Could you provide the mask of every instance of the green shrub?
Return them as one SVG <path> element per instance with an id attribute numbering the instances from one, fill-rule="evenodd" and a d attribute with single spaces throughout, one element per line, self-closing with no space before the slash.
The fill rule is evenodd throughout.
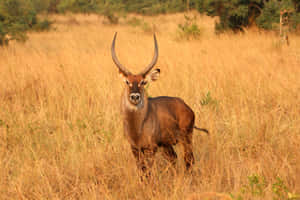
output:
<path id="1" fill-rule="evenodd" d="M 270 1 L 266 3 L 261 14 L 256 20 L 258 27 L 269 30 L 272 29 L 277 28 L 279 23 L 280 15 L 280 5 L 277 1 L 271 0 Z"/>
<path id="2" fill-rule="evenodd" d="M 51 26 L 52 22 L 47 19 L 43 19 L 45 20 L 41 21 L 33 26 L 33 30 L 38 31 L 42 31 L 49 30 Z"/>
<path id="3" fill-rule="evenodd" d="M 61 0 L 58 5 L 57 7 L 58 11 L 63 13 L 67 11 L 78 13 L 93 13 L 99 10 L 99 6 L 98 1 L 86 0 Z"/>
<path id="4" fill-rule="evenodd" d="M 38 13 L 44 12 L 48 12 L 49 6 L 50 8 L 51 0 L 29 0 L 32 2 L 32 6 L 34 10 Z"/>
<path id="5" fill-rule="evenodd" d="M 127 24 L 134 27 L 140 26 L 143 22 L 143 20 L 136 17 L 133 17 L 127 20 Z"/>
<path id="6" fill-rule="evenodd" d="M 61 0 L 49 0 L 49 5 L 47 11 L 50 13 L 58 13 L 58 6 Z"/>
<path id="7" fill-rule="evenodd" d="M 293 13 L 291 17 L 290 15 L 290 27 L 291 29 L 296 31 L 299 32 L 300 32 L 300 25 L 299 27 L 300 23 L 300 13 Z"/>
<path id="8" fill-rule="evenodd" d="M 211 105 L 217 105 L 218 103 L 218 101 L 214 98 L 212 97 L 210 91 L 209 91 L 204 95 L 203 96 L 200 102 L 200 103 L 202 106 Z"/>
<path id="9" fill-rule="evenodd" d="M 279 25 L 280 13 L 280 11 L 286 10 L 289 11 L 288 14 L 289 22 L 288 26 L 291 31 L 296 30 L 298 26 L 300 23 L 300 15 L 299 11 L 300 1 L 296 2 L 292 0 L 287 0 L 279 2 L 280 1 L 274 0 L 270 0 L 264 4 L 264 7 L 261 14 L 256 20 L 257 26 L 264 29 L 271 30 L 278 29 Z"/>
<path id="10" fill-rule="evenodd" d="M 132 0 L 130 1 L 123 1 L 125 8 L 127 12 L 132 12 L 141 14 L 146 15 L 152 15 L 169 13 L 180 12 L 185 10 L 185 6 L 182 0 L 167 0 L 163 1 L 157 0 L 147 0 L 149 1 L 143 0 L 145 1 L 139 0 Z"/>
<path id="11" fill-rule="evenodd" d="M 195 39 L 199 39 L 201 35 L 202 32 L 196 23 L 196 16 L 192 17 L 190 17 L 186 15 L 184 15 L 185 19 L 185 22 L 183 24 L 179 24 L 178 27 L 179 38 L 182 39 L 188 39 L 186 40 Z"/>
<path id="12" fill-rule="evenodd" d="M 120 17 L 125 16 L 124 6 L 121 2 L 110 0 L 103 4 L 101 5 L 99 10 L 98 13 L 102 15 L 107 19 L 110 24 L 118 24 L 119 22 Z"/>
<path id="13" fill-rule="evenodd" d="M 216 33 L 219 33 L 228 30 L 233 30 L 234 32 L 241 31 L 242 31 L 244 27 L 248 25 L 249 10 L 248 8 L 250 1 L 244 0 L 236 0 L 232 1 L 224 0 L 203 0 L 202 3 L 197 4 L 197 10 L 202 13 L 206 12 L 205 13 L 210 16 L 219 16 L 220 21 L 216 23 L 215 26 Z"/>
<path id="14" fill-rule="evenodd" d="M 24 41 L 27 39 L 26 32 L 30 30 L 41 30 L 48 29 L 51 23 L 46 20 L 40 22 L 37 17 L 37 13 L 34 8 L 34 5 L 32 1 L 22 0 L 8 0 L 4 1 L 0 1 L 0 45 L 7 45 L 10 40 Z"/>
<path id="15" fill-rule="evenodd" d="M 288 188 L 284 182 L 281 178 L 277 177 L 273 183 L 268 183 L 266 182 L 265 177 L 257 174 L 253 174 L 249 176 L 248 177 L 248 183 L 242 187 L 242 188 L 238 194 L 234 195 L 235 194 L 230 194 L 231 198 L 234 200 L 243 200 L 245 196 L 251 197 L 251 199 L 256 199 L 257 197 L 260 199 L 264 199 L 266 195 L 265 192 L 269 184 L 272 186 L 272 192 L 273 200 L 295 200 L 299 199 L 299 194 L 297 194 L 289 192 Z"/>
<path id="16" fill-rule="evenodd" d="M 278 28 L 279 21 L 280 11 L 287 9 L 291 14 L 290 19 L 291 23 L 291 27 L 296 28 L 300 22 L 300 1 L 296 0 L 283 0 L 285 1 L 275 0 L 262 1 L 258 0 L 203 0 L 194 4 L 195 8 L 200 12 L 212 16 L 219 16 L 220 21 L 216 23 L 215 27 L 216 33 L 220 33 L 227 30 L 233 30 L 234 32 L 243 31 L 244 28 L 252 24 L 253 21 L 255 21 L 259 28 L 270 30 Z"/>
<path id="17" fill-rule="evenodd" d="M 127 20 L 127 24 L 133 27 L 138 27 L 142 29 L 145 33 L 153 33 L 154 31 L 154 27 L 152 26 L 148 23 L 142 19 L 140 19 L 136 17 L 133 17 Z"/>
<path id="18" fill-rule="evenodd" d="M 278 177 L 276 178 L 276 182 L 272 184 L 272 190 L 274 194 L 273 200 L 278 200 L 287 199 L 288 195 L 288 191 L 287 187 L 284 183 L 283 180 Z"/>

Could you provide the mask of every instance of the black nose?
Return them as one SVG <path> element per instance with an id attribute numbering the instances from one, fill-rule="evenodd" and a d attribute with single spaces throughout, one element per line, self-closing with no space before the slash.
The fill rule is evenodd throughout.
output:
<path id="1" fill-rule="evenodd" d="M 131 93 L 130 96 L 130 100 L 135 101 L 139 101 L 140 99 L 140 94 L 138 93 Z"/>

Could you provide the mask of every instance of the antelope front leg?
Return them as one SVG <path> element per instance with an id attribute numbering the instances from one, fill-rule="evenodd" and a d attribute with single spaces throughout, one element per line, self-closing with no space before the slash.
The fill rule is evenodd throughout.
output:
<path id="1" fill-rule="evenodd" d="M 144 173 L 146 169 L 146 168 L 145 164 L 143 160 L 145 159 L 143 159 L 144 155 L 143 157 L 142 152 L 140 149 L 133 147 L 131 147 L 132 151 L 133 154 L 136 160 L 137 167 L 138 169 L 143 171 Z"/>
<path id="2" fill-rule="evenodd" d="M 133 147 L 131 147 L 133 154 L 136 159 L 136 161 L 138 169 L 142 171 L 143 172 L 143 176 L 147 177 L 146 178 L 150 177 L 151 174 L 150 171 L 154 161 L 154 156 L 157 150 L 158 149 L 146 149 L 144 148 L 140 149 Z"/>

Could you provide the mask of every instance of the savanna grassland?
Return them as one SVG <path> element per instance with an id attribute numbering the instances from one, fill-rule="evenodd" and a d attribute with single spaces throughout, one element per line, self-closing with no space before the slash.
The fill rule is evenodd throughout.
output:
<path id="1" fill-rule="evenodd" d="M 218 36 L 214 34 L 214 20 L 204 16 L 198 16 L 197 22 L 201 32 L 199 40 L 185 40 L 177 37 L 178 25 L 184 21 L 183 13 L 144 18 L 145 25 L 130 25 L 124 20 L 118 25 L 102 24 L 103 18 L 95 15 L 79 15 L 51 16 L 55 21 L 54 28 L 50 32 L 30 33 L 27 43 L 11 42 L 9 46 L 0 49 L 0 199 L 174 199 L 178 200 L 187 199 L 244 199 L 297 199 L 300 188 L 300 37 L 290 34 L 290 46 L 281 45 L 276 34 L 251 30 L 243 34 L 224 34 Z M 150 85 L 147 89 L 150 96 L 166 95 L 181 97 L 196 112 L 196 125 L 210 130 L 210 136 L 195 131 L 193 144 L 196 161 L 192 175 L 184 172 L 181 146 L 175 147 L 179 158 L 175 171 L 158 151 L 153 172 L 153 181 L 147 184 L 141 183 L 130 147 L 123 134 L 119 108 L 121 95 L 124 85 L 111 58 L 110 47 L 114 32 L 118 31 L 116 50 L 121 62 L 134 72 L 139 72 L 151 61 L 153 53 L 153 40 L 151 32 L 155 24 L 160 54 L 157 66 L 161 69 L 160 79 Z"/>

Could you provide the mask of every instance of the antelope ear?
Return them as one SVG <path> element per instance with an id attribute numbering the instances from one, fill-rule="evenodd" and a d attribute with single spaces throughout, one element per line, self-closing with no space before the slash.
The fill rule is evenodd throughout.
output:
<path id="1" fill-rule="evenodd" d="M 146 76 L 146 80 L 149 81 L 154 81 L 158 80 L 160 73 L 160 69 L 156 69 L 154 70 L 150 73 L 147 75 Z"/>

